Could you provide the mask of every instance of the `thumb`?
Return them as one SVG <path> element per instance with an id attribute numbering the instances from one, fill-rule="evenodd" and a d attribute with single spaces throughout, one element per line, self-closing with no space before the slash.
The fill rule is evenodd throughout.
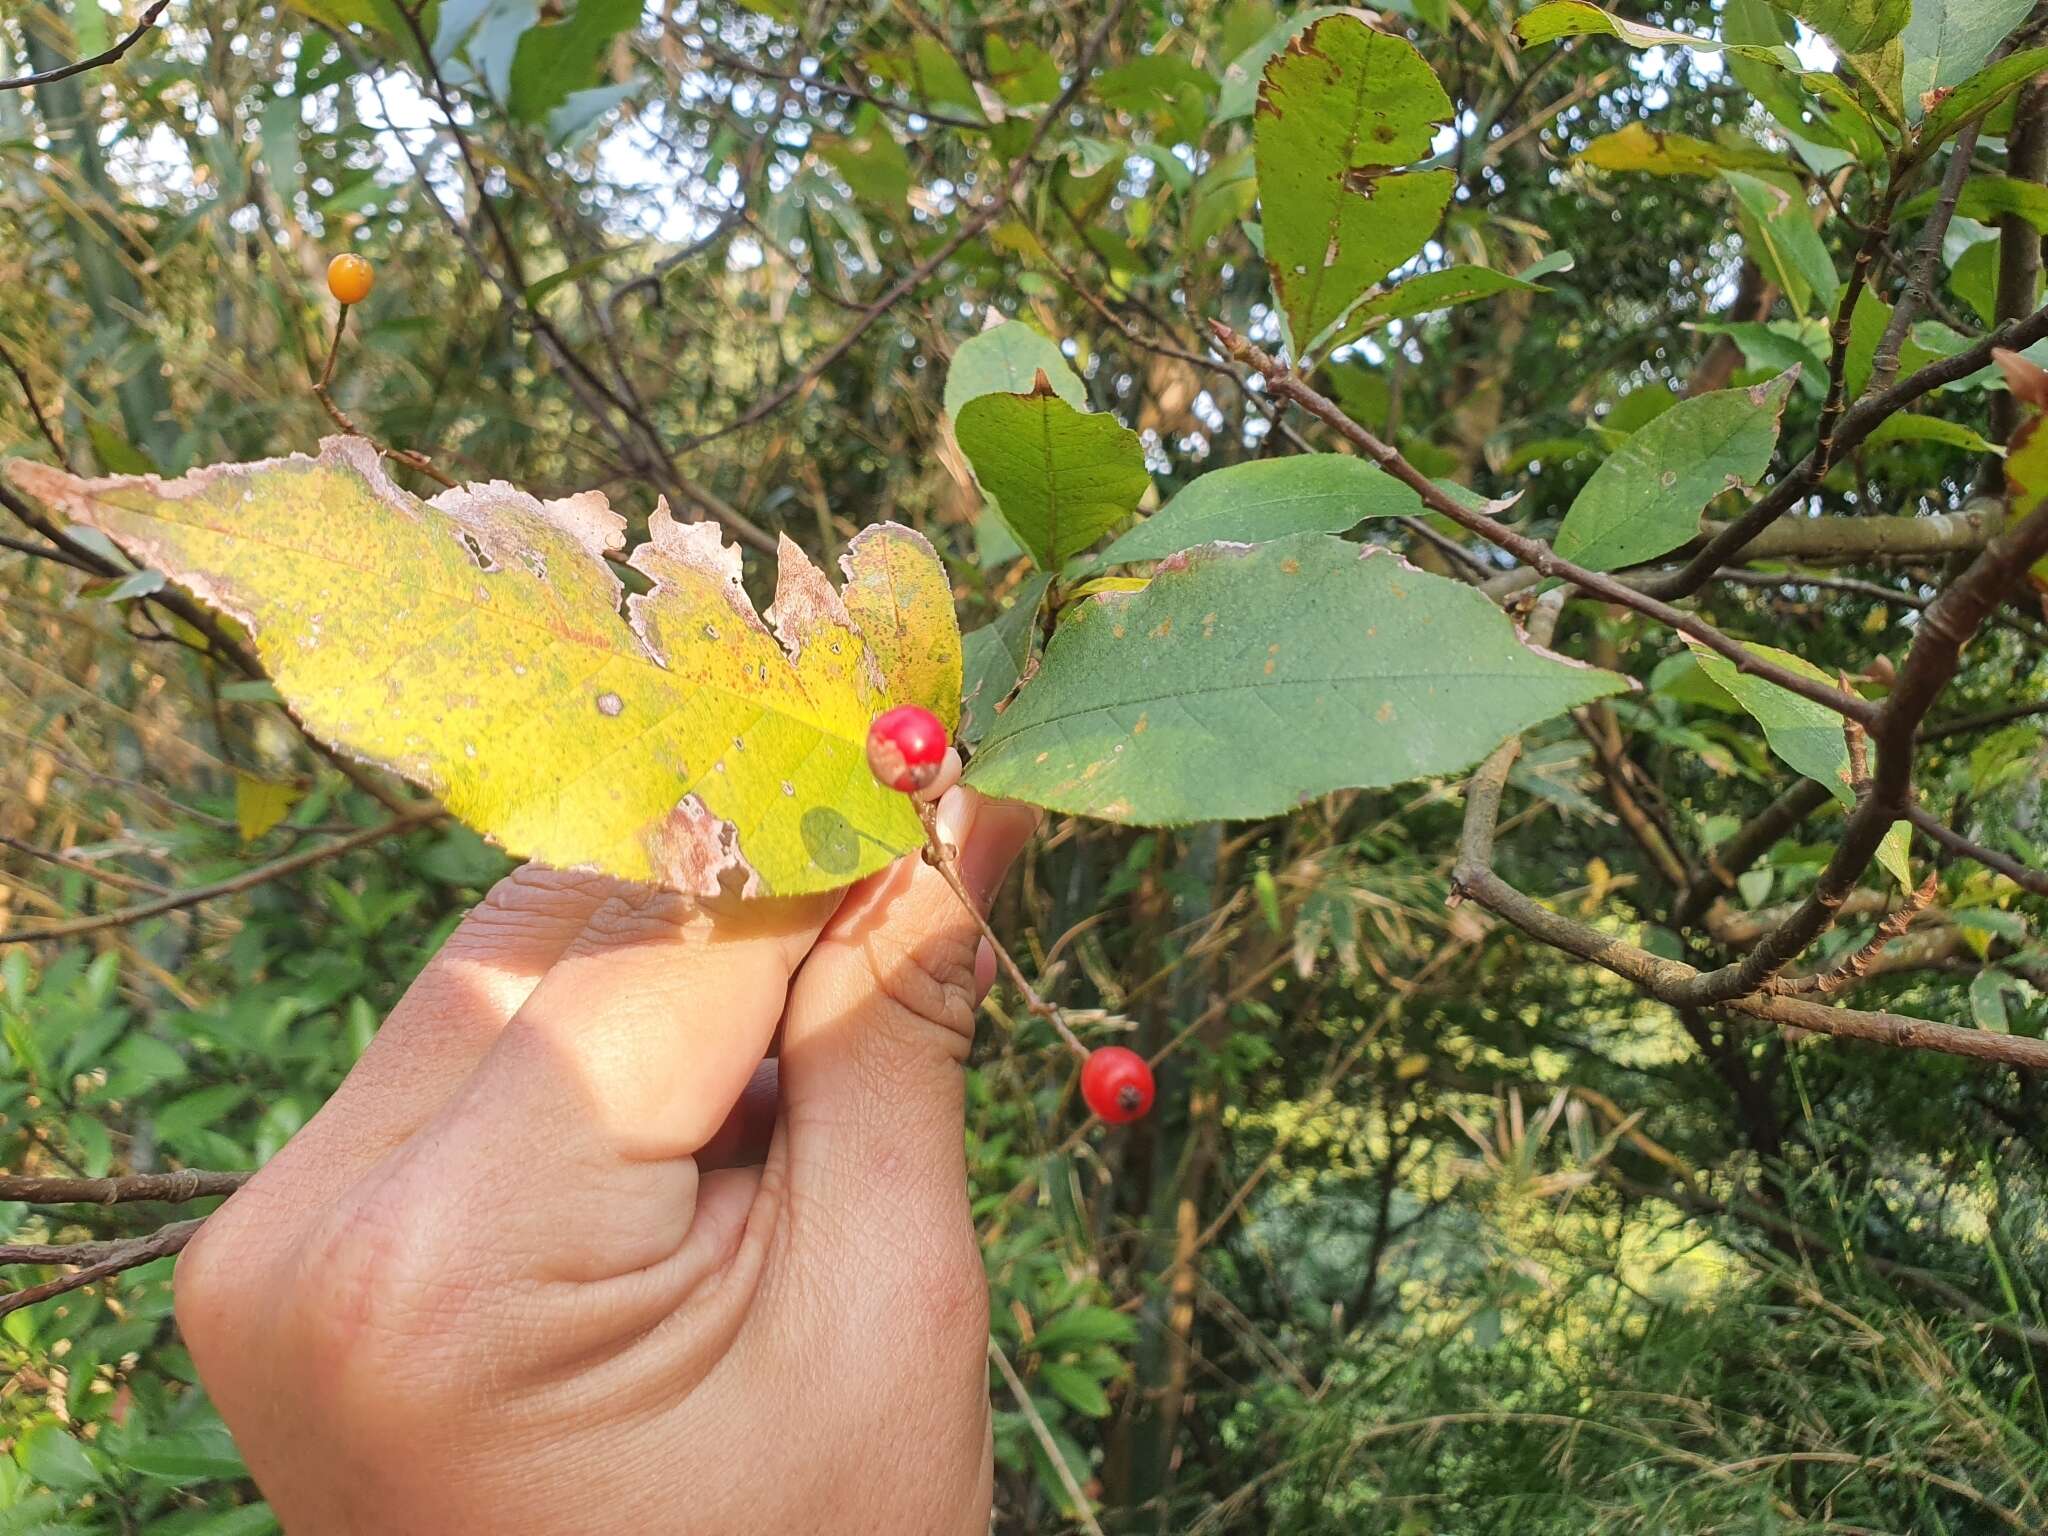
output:
<path id="1" fill-rule="evenodd" d="M 823 932 L 792 984 L 781 1049 L 781 1089 L 794 1207 L 833 1212 L 833 1226 L 858 1231 L 877 1220 L 914 1228 L 965 1207 L 964 1066 L 972 1043 L 980 927 L 942 874 L 919 857 L 907 857 L 853 888 Z M 966 889 L 984 911 L 1039 819 L 1032 808 L 983 798 L 963 787 L 949 791 L 937 809 L 940 838 L 958 851 L 956 868 Z"/>

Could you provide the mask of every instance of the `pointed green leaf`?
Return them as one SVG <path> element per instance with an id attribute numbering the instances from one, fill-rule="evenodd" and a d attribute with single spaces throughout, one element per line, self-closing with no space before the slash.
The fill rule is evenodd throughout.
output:
<path id="1" fill-rule="evenodd" d="M 1968 991 L 1973 1020 L 1978 1028 L 1991 1032 L 2009 1033 L 2009 1020 L 2004 993 L 2012 978 L 1996 968 L 1979 971 L 1972 979 Z"/>
<path id="2" fill-rule="evenodd" d="M 1688 639 L 1703 671 L 1761 725 L 1771 750 L 1791 768 L 1823 785 L 1844 807 L 1854 803 L 1843 717 L 1825 706 L 1795 694 L 1770 681 L 1739 671 L 1732 661 Z M 1820 682 L 1832 684 L 1835 680 L 1804 659 L 1779 649 L 1758 644 L 1744 644 L 1750 653 Z"/>
<path id="3" fill-rule="evenodd" d="M 963 636 L 963 664 L 957 740 L 968 747 L 977 744 L 998 716 L 997 708 L 1007 698 L 1039 652 L 1039 615 L 1052 577 L 1043 571 L 1022 582 L 1008 607 L 994 621 Z"/>
<path id="4" fill-rule="evenodd" d="M 1917 120 L 1924 110 L 1921 99 L 1926 92 L 1958 86 L 1983 67 L 2000 41 L 2032 10 L 2032 0 L 1913 0 L 1912 11 L 1901 37 L 1904 47 L 1903 88 L 1909 120 Z"/>
<path id="5" fill-rule="evenodd" d="M 1876 53 L 1905 28 L 1915 0 L 1771 0 L 1774 5 L 1826 36 L 1841 55 Z"/>
<path id="6" fill-rule="evenodd" d="M 1711 499 L 1732 486 L 1753 484 L 1767 469 L 1776 444 L 1782 411 L 1796 376 L 1789 372 L 1750 388 L 1719 391 L 1683 400 L 1631 435 L 1591 476 L 1568 511 L 1553 546 L 1560 556 L 1599 571 L 1648 561 L 1687 542 L 1699 533 L 1699 515 Z"/>
<path id="7" fill-rule="evenodd" d="M 2031 80 L 2048 70 L 2048 47 L 2036 47 L 2013 53 L 1977 72 L 1955 88 L 1924 103 L 1926 114 L 1921 124 L 1913 158 L 1923 158 L 1968 123 L 1984 116 Z"/>
<path id="8" fill-rule="evenodd" d="M 1451 118 L 1451 103 L 1425 61 L 1408 42 L 1375 30 L 1354 16 L 1341 14 L 1316 23 L 1268 63 L 1258 98 L 1255 149 L 1266 258 L 1297 349 L 1306 350 L 1370 288 L 1418 252 L 1436 227 L 1456 180 L 1449 170 L 1400 174 L 1391 170 L 1428 154 L 1437 127 Z"/>
<path id="9" fill-rule="evenodd" d="M 1928 442 L 1972 453 L 2000 453 L 2001 449 L 1973 429 L 1960 423 L 1914 413 L 1900 412 L 1881 423 L 1865 440 L 1868 445 L 1892 442 Z"/>
<path id="10" fill-rule="evenodd" d="M 1108 415 L 1074 410 L 1041 372 L 1033 393 L 985 393 L 966 402 L 955 419 L 955 434 L 979 481 L 1024 549 L 1042 570 L 1056 571 L 1134 511 L 1150 483 L 1139 438 Z"/>
<path id="11" fill-rule="evenodd" d="M 1095 1376 L 1078 1366 L 1049 1360 L 1039 1366 L 1039 1378 L 1061 1401 L 1087 1417 L 1100 1418 L 1110 1414 L 1111 1405 L 1099 1381 Z"/>
<path id="12" fill-rule="evenodd" d="M 1369 518 L 1419 514 L 1424 510 L 1418 494 L 1365 460 L 1347 454 L 1305 454 L 1240 464 L 1201 475 L 1156 513 L 1117 539 L 1103 555 L 1104 564 L 1160 559 L 1201 544 L 1220 541 L 1254 543 L 1305 532 L 1340 533 Z"/>
<path id="13" fill-rule="evenodd" d="M 524 122 L 542 122 L 574 92 L 598 84 L 599 63 L 615 38 L 638 23 L 643 9 L 642 0 L 579 0 L 566 20 L 531 28 L 521 36 L 512 66 L 509 107 L 514 117 Z"/>
<path id="14" fill-rule="evenodd" d="M 1469 585 L 1416 570 L 1384 550 L 1308 533 L 1253 547 L 1209 546 L 1169 559 L 1144 591 L 1102 594 L 1076 606 L 1049 643 L 1040 668 L 983 741 L 966 778 L 979 789 L 1056 809 L 1135 824 L 1166 824 L 1283 814 L 1305 800 L 1345 787 L 1379 787 L 1466 768 L 1512 732 L 1629 685 L 1625 679 L 1529 648 L 1500 610 Z"/>
<path id="15" fill-rule="evenodd" d="M 1379 329 L 1392 321 L 1420 316 L 1509 291 L 1548 291 L 1527 277 L 1480 266 L 1462 264 L 1408 278 L 1387 291 L 1370 296 L 1352 308 L 1326 346 L 1328 351 Z M 1568 269 L 1570 256 L 1565 252 L 1565 264 Z"/>
<path id="16" fill-rule="evenodd" d="M 1903 891 L 1910 893 L 1914 888 L 1910 862 L 1911 822 L 1901 820 L 1893 823 L 1881 841 L 1875 856 L 1876 862 L 1895 879 Z"/>
<path id="17" fill-rule="evenodd" d="M 1811 302 L 1823 311 L 1832 309 L 1838 285 L 1833 266 L 1804 198 L 1744 171 L 1726 171 L 1721 174 L 1735 196 L 1738 223 L 1751 256 L 1783 291 L 1795 312 L 1804 313 Z"/>
<path id="18" fill-rule="evenodd" d="M 1039 372 L 1044 372 L 1057 395 L 1079 411 L 1088 408 L 1085 388 L 1057 344 L 1024 322 L 1012 320 L 991 327 L 962 343 L 954 354 L 947 372 L 943 408 L 957 422 L 962 408 L 972 399 L 990 393 L 1029 393 Z"/>

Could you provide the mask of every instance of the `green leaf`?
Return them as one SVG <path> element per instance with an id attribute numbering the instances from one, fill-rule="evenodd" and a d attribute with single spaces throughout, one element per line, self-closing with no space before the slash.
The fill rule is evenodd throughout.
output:
<path id="1" fill-rule="evenodd" d="M 989 82 L 1004 102 L 1013 106 L 1026 106 L 1053 101 L 1061 91 L 1062 81 L 1058 64 L 1044 48 L 1028 40 L 1012 41 L 993 31 L 987 39 L 986 52 Z"/>
<path id="2" fill-rule="evenodd" d="M 1800 369 L 1798 380 L 1801 391 L 1816 400 L 1824 398 L 1827 385 L 1827 355 L 1801 336 L 1802 325 L 1790 322 L 1696 322 L 1690 328 L 1703 334 L 1729 336 L 1738 344 L 1747 365 L 1782 372 L 1795 368 Z M 1826 347 L 1826 331 L 1820 327 L 1815 339 L 1818 347 Z M 1818 328 L 1818 321 L 1806 323 Z"/>
<path id="3" fill-rule="evenodd" d="M 1721 176 L 1736 198 L 1738 223 L 1750 254 L 1781 289 L 1796 313 L 1804 313 L 1811 302 L 1824 311 L 1832 309 L 1838 284 L 1829 254 L 1814 224 L 1805 198 L 1742 171 L 1725 171 Z"/>
<path id="4" fill-rule="evenodd" d="M 1997 325 L 1996 302 L 1999 260 L 1999 240 L 1987 239 L 1971 245 L 1952 265 L 1947 280 L 1948 289 L 1965 303 L 1984 327 L 1991 328 Z M 2030 311 L 2041 302 L 2042 282 L 2037 273 L 2033 296 L 2027 306 Z"/>
<path id="5" fill-rule="evenodd" d="M 231 1083 L 221 1083 L 194 1091 L 170 1102 L 157 1112 L 153 1121 L 154 1132 L 163 1139 L 174 1140 L 194 1131 L 210 1128 L 238 1108 L 249 1098 L 250 1089 Z"/>
<path id="6" fill-rule="evenodd" d="M 907 154 L 895 138 L 885 117 L 873 105 L 863 103 L 854 117 L 851 132 L 844 136 L 822 136 L 814 141 L 818 154 L 830 164 L 857 196 L 874 205 L 894 209 L 904 205 L 914 182 Z"/>
<path id="7" fill-rule="evenodd" d="M 181 1484 L 212 1479 L 239 1480 L 249 1475 L 244 1462 L 224 1429 L 213 1432 L 198 1430 L 160 1435 L 125 1448 L 120 1459 L 123 1466 L 146 1476 Z"/>
<path id="8" fill-rule="evenodd" d="M 1700 513 L 1714 497 L 1732 486 L 1752 484 L 1767 470 L 1777 439 L 1782 412 L 1796 376 L 1789 372 L 1750 388 L 1719 391 L 1683 400 L 1631 435 L 1591 476 L 1574 501 L 1556 537 L 1554 549 L 1562 557 L 1598 570 L 1610 570 L 1652 559 L 1698 536 Z"/>
<path id="9" fill-rule="evenodd" d="M 538 124 L 573 93 L 598 83 L 599 64 L 615 37 L 637 24 L 643 8 L 642 0 L 576 0 L 575 9 L 566 20 L 530 28 L 520 39 L 511 72 L 509 110 L 517 120 Z"/>
<path id="10" fill-rule="evenodd" d="M 1047 1360 L 1039 1365 L 1039 1379 L 1062 1401 L 1087 1417 L 1098 1418 L 1107 1416 L 1111 1410 L 1111 1405 L 1098 1378 L 1078 1366 Z"/>
<path id="11" fill-rule="evenodd" d="M 988 393 L 969 400 L 955 417 L 955 435 L 978 480 L 1021 545 L 1041 569 L 1054 572 L 1134 511 L 1150 483 L 1139 438 L 1108 415 L 1074 410 L 1041 372 L 1032 393 Z"/>
<path id="12" fill-rule="evenodd" d="M 2048 188 L 2038 183 L 1997 176 L 1978 176 L 1966 181 L 1958 197 L 1955 211 L 1962 216 L 1984 223 L 1994 223 L 2006 215 L 2017 215 L 2038 231 L 2048 232 Z M 1924 214 L 1932 209 L 1938 195 L 1934 188 L 1910 201 L 1901 211 L 1902 216 L 1909 217 Z"/>
<path id="13" fill-rule="evenodd" d="M 868 55 L 864 62 L 869 70 L 900 87 L 912 100 L 976 118 L 983 117 L 979 96 L 955 57 L 938 38 L 919 31 L 908 48 Z"/>
<path id="14" fill-rule="evenodd" d="M 1783 157 L 1754 145 L 1719 144 L 1680 133 L 1659 132 L 1642 123 L 1632 123 L 1623 129 L 1594 139 L 1578 157 L 1582 162 L 1604 170 L 1665 175 L 1713 176 L 1724 170 L 1758 169 L 1783 173 L 1791 169 Z"/>
<path id="15" fill-rule="evenodd" d="M 1770 681 L 1739 671 L 1732 661 L 1688 639 L 1705 674 L 1740 704 L 1763 729 L 1771 750 L 1792 769 L 1821 784 L 1845 807 L 1854 803 L 1843 717 L 1821 704 L 1795 694 Z M 1744 644 L 1747 651 L 1809 678 L 1831 684 L 1835 681 L 1817 667 L 1788 652 L 1759 644 Z"/>
<path id="16" fill-rule="evenodd" d="M 1102 594 L 1074 607 L 1050 642 L 1039 669 L 983 742 L 966 776 L 978 789 L 1058 809 L 1137 825 L 1281 815 L 1308 799 L 1345 787 L 1379 787 L 1466 768 L 1510 733 L 1628 685 L 1627 680 L 1528 648 L 1499 609 L 1468 585 L 1415 570 L 1382 549 L 1308 533 L 1253 547 L 1209 546 L 1169 563 L 1142 592 Z"/>
<path id="17" fill-rule="evenodd" d="M 1677 46 L 1717 51 L 1727 46 L 1711 36 L 1691 34 L 1625 20 L 1586 0 L 1548 0 L 1523 14 L 1515 23 L 1514 30 L 1525 45 L 1535 45 L 1577 35 L 1605 35 L 1615 37 L 1637 48 Z"/>
<path id="18" fill-rule="evenodd" d="M 1892 442 L 1929 442 L 1973 453 L 1997 453 L 2003 451 L 1979 433 L 1963 424 L 1925 415 L 1901 412 L 1886 419 L 1865 440 L 1868 445 Z"/>
<path id="19" fill-rule="evenodd" d="M 1117 539 L 1102 556 L 1105 565 L 1158 559 L 1216 540 L 1253 543 L 1305 532 L 1341 533 L 1368 518 L 1420 514 L 1423 510 L 1419 495 L 1370 463 L 1352 455 L 1324 453 L 1252 461 L 1203 474 L 1149 518 Z"/>
<path id="20" fill-rule="evenodd" d="M 1876 852 L 1876 862 L 1895 878 L 1903 891 L 1911 893 L 1914 887 L 1910 864 L 1911 822 L 1895 821 L 1887 831 Z"/>
<path id="21" fill-rule="evenodd" d="M 102 1474 L 79 1441 L 54 1422 L 37 1423 L 21 1435 L 14 1447 L 14 1459 L 32 1481 L 61 1492 L 78 1492 L 98 1486 L 102 1480 Z"/>
<path id="22" fill-rule="evenodd" d="M 1325 18 L 1349 13 L 1345 7 L 1313 6 L 1277 23 L 1233 59 L 1224 69 L 1214 120 L 1221 123 L 1251 114 L 1254 110 L 1263 74 L 1269 61 L 1298 35 Z"/>
<path id="23" fill-rule="evenodd" d="M 943 401 L 946 412 L 957 424 L 962 408 L 973 398 L 992 393 L 1028 394 L 1040 372 L 1044 372 L 1057 396 L 1078 410 L 1087 410 L 1086 389 L 1057 345 L 1025 322 L 1010 320 L 988 328 L 959 345 L 948 368 Z"/>
<path id="24" fill-rule="evenodd" d="M 1063 1311 L 1040 1327 L 1025 1347 L 1042 1355 L 1103 1345 L 1131 1344 L 1137 1339 L 1137 1327 L 1129 1316 L 1113 1309 L 1096 1306 L 1081 1306 Z"/>
<path id="25" fill-rule="evenodd" d="M 159 472 L 159 466 L 143 452 L 132 445 L 119 432 L 96 419 L 88 417 L 85 422 L 87 436 L 100 463 L 111 474 L 147 474 Z"/>
<path id="26" fill-rule="evenodd" d="M 1996 968 L 1979 971 L 1971 980 L 1968 991 L 1973 1020 L 1978 1028 L 1995 1033 L 2009 1033 L 2009 1022 L 2004 993 L 2013 978 Z"/>
<path id="27" fill-rule="evenodd" d="M 1406 41 L 1378 31 L 1349 14 L 1320 20 L 1268 64 L 1259 96 L 1254 138 L 1266 259 L 1298 353 L 1307 350 L 1370 288 L 1418 252 L 1433 233 L 1456 181 L 1451 170 L 1388 174 L 1393 168 L 1427 155 L 1437 127 L 1451 119 L 1451 103 L 1421 55 Z"/>
<path id="28" fill-rule="evenodd" d="M 1825 35 L 1840 55 L 1871 54 L 1902 32 L 1913 8 L 1914 0 L 1771 0 L 1774 5 Z"/>
<path id="29" fill-rule="evenodd" d="M 1910 17 L 1901 36 L 1904 47 L 1903 91 L 1908 120 L 1918 120 L 1924 110 L 1921 99 L 1926 92 L 1958 86 L 1983 67 L 2000 41 L 2032 10 L 2032 0 L 1913 0 Z"/>
<path id="30" fill-rule="evenodd" d="M 2037 47 L 2013 53 L 1981 70 L 1935 102 L 1928 102 L 1915 146 L 1915 159 L 1925 158 L 1943 141 L 2005 101 L 2025 84 L 2048 69 L 2048 47 Z"/>
<path id="31" fill-rule="evenodd" d="M 536 304 L 558 288 L 598 272 L 618 258 L 636 249 L 645 242 L 638 241 L 606 250 L 532 282 L 525 291 L 525 300 L 530 305 Z"/>
<path id="32" fill-rule="evenodd" d="M 1021 583 L 1010 605 L 994 621 L 963 636 L 962 701 L 956 739 L 969 747 L 977 743 L 997 718 L 997 706 L 1007 698 L 1038 652 L 1039 616 L 1052 576 L 1042 571 Z"/>
<path id="33" fill-rule="evenodd" d="M 1514 274 L 1475 265 L 1458 265 L 1414 276 L 1381 293 L 1367 297 L 1350 310 L 1325 350 L 1346 344 L 1393 321 L 1426 314 L 1509 291 L 1545 291 L 1540 284 Z"/>

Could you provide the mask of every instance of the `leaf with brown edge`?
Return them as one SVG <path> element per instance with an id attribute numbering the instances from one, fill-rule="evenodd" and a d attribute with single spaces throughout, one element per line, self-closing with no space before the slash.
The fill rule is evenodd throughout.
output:
<path id="1" fill-rule="evenodd" d="M 902 689 L 958 697 L 958 635 L 910 638 L 904 618 L 872 649 L 860 629 L 886 611 L 875 591 L 885 568 L 922 623 L 951 629 L 951 611 L 928 600 L 946 579 L 914 533 L 876 529 L 849 556 L 861 621 L 819 569 L 786 540 L 766 624 L 741 589 L 741 556 L 711 524 L 678 524 L 662 505 L 627 562 L 652 585 L 627 599 L 605 556 L 624 545 L 624 522 L 597 492 L 544 503 L 505 483 L 462 486 L 422 502 L 396 485 L 364 439 L 335 437 L 319 454 L 205 469 L 178 480 L 126 475 L 86 481 L 36 463 L 10 465 L 15 483 L 75 521 L 93 527 L 243 625 L 282 697 L 315 736 L 410 778 L 513 854 L 711 895 L 730 885 L 749 895 L 792 895 L 844 886 L 922 841 L 912 803 L 874 782 L 863 751 L 868 724 Z"/>

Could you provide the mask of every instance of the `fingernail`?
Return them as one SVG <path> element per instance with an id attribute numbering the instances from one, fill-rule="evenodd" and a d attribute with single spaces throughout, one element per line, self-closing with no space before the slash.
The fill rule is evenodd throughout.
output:
<path id="1" fill-rule="evenodd" d="M 939 803 L 936 815 L 937 835 L 942 846 L 956 857 L 966 845 L 971 834 L 981 798 L 965 786 L 956 786 L 945 794 Z"/>
<path id="2" fill-rule="evenodd" d="M 962 881 L 985 909 L 1017 856 L 1036 830 L 1040 818 L 1034 808 L 1006 801 L 986 801 L 977 796 L 971 833 L 957 860 Z"/>

